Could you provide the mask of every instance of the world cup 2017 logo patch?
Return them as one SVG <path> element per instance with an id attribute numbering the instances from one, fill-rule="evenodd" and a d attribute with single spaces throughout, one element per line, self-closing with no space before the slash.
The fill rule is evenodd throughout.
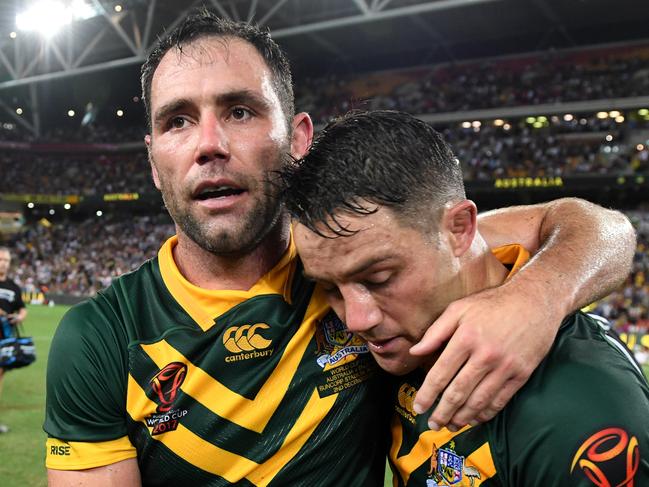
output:
<path id="1" fill-rule="evenodd" d="M 598 487 L 640 487 L 634 485 L 634 479 L 639 467 L 640 459 L 640 453 L 637 438 L 628 434 L 624 429 L 612 427 L 602 430 L 590 436 L 578 449 L 572 460 L 570 472 L 574 475 L 579 471 Z"/>
<path id="2" fill-rule="evenodd" d="M 179 390 L 187 375 L 187 368 L 186 364 L 179 362 L 172 362 L 159 370 L 149 382 L 151 389 L 158 399 L 158 405 L 155 413 L 145 418 L 147 426 L 152 428 L 151 435 L 156 435 L 169 431 L 173 431 L 177 429 L 179 419 L 183 417 L 187 414 L 187 410 L 172 409 L 173 405 L 177 398 Z"/>
<path id="3" fill-rule="evenodd" d="M 178 362 L 172 362 L 159 371 L 150 381 L 152 389 L 157 395 L 160 402 L 155 412 L 161 413 L 169 411 L 176 398 L 178 391 L 186 376 L 187 368 L 185 364 Z"/>

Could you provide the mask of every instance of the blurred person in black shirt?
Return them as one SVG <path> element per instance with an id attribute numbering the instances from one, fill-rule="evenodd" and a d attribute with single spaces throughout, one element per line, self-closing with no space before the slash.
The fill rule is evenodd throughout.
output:
<path id="1" fill-rule="evenodd" d="M 8 278 L 8 273 L 11 262 L 11 255 L 8 247 L 0 247 L 0 340 L 15 336 L 15 329 L 17 325 L 23 322 L 27 315 L 27 311 L 21 295 L 21 290 L 14 281 Z M 2 385 L 4 374 L 4 369 L 0 366 L 0 395 L 2 391 Z M 0 422 L 0 434 L 8 432 L 8 427 Z"/>

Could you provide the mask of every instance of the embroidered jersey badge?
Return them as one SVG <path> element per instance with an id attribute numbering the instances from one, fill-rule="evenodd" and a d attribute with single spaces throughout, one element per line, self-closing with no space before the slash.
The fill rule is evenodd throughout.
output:
<path id="1" fill-rule="evenodd" d="M 179 420 L 187 414 L 187 410 L 172 409 L 177 398 L 179 390 L 187 375 L 187 368 L 186 364 L 179 362 L 171 362 L 157 372 L 149 383 L 158 400 L 158 405 L 155 413 L 145 418 L 146 425 L 151 428 L 151 435 L 155 435 L 176 430 L 178 426 Z"/>
<path id="2" fill-rule="evenodd" d="M 363 339 L 349 331 L 344 324 L 337 316 L 334 312 L 329 312 L 319 325 L 317 331 L 317 362 L 319 366 L 325 369 L 336 366 L 344 362 L 346 357 L 354 357 L 359 354 L 369 353 L 369 349 Z"/>

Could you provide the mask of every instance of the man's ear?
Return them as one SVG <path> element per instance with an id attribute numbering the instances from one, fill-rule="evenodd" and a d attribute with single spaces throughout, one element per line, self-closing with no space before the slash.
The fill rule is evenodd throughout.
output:
<path id="1" fill-rule="evenodd" d="M 292 124 L 291 153 L 292 157 L 296 159 L 300 159 L 306 154 L 312 143 L 314 130 L 312 121 L 307 113 L 302 112 L 294 116 Z"/>
<path id="2" fill-rule="evenodd" d="M 151 150 L 151 134 L 146 134 L 144 138 L 145 144 L 147 148 L 148 159 L 151 167 L 152 176 L 155 187 L 160 191 L 161 187 L 158 172 L 152 157 Z"/>
<path id="3" fill-rule="evenodd" d="M 469 249 L 474 239 L 477 228 L 477 208 L 474 202 L 470 200 L 465 200 L 456 204 L 445 210 L 443 221 L 444 228 L 448 233 L 455 257 L 460 257 Z"/>

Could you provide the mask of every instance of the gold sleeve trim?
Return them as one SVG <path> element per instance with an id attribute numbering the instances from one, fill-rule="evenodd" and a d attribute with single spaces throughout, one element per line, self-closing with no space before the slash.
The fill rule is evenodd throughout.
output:
<path id="1" fill-rule="evenodd" d="M 55 470 L 81 470 L 109 465 L 117 462 L 136 457 L 137 453 L 127 436 L 114 440 L 99 442 L 85 442 L 65 441 L 54 438 L 48 438 L 46 445 L 46 467 Z"/>

